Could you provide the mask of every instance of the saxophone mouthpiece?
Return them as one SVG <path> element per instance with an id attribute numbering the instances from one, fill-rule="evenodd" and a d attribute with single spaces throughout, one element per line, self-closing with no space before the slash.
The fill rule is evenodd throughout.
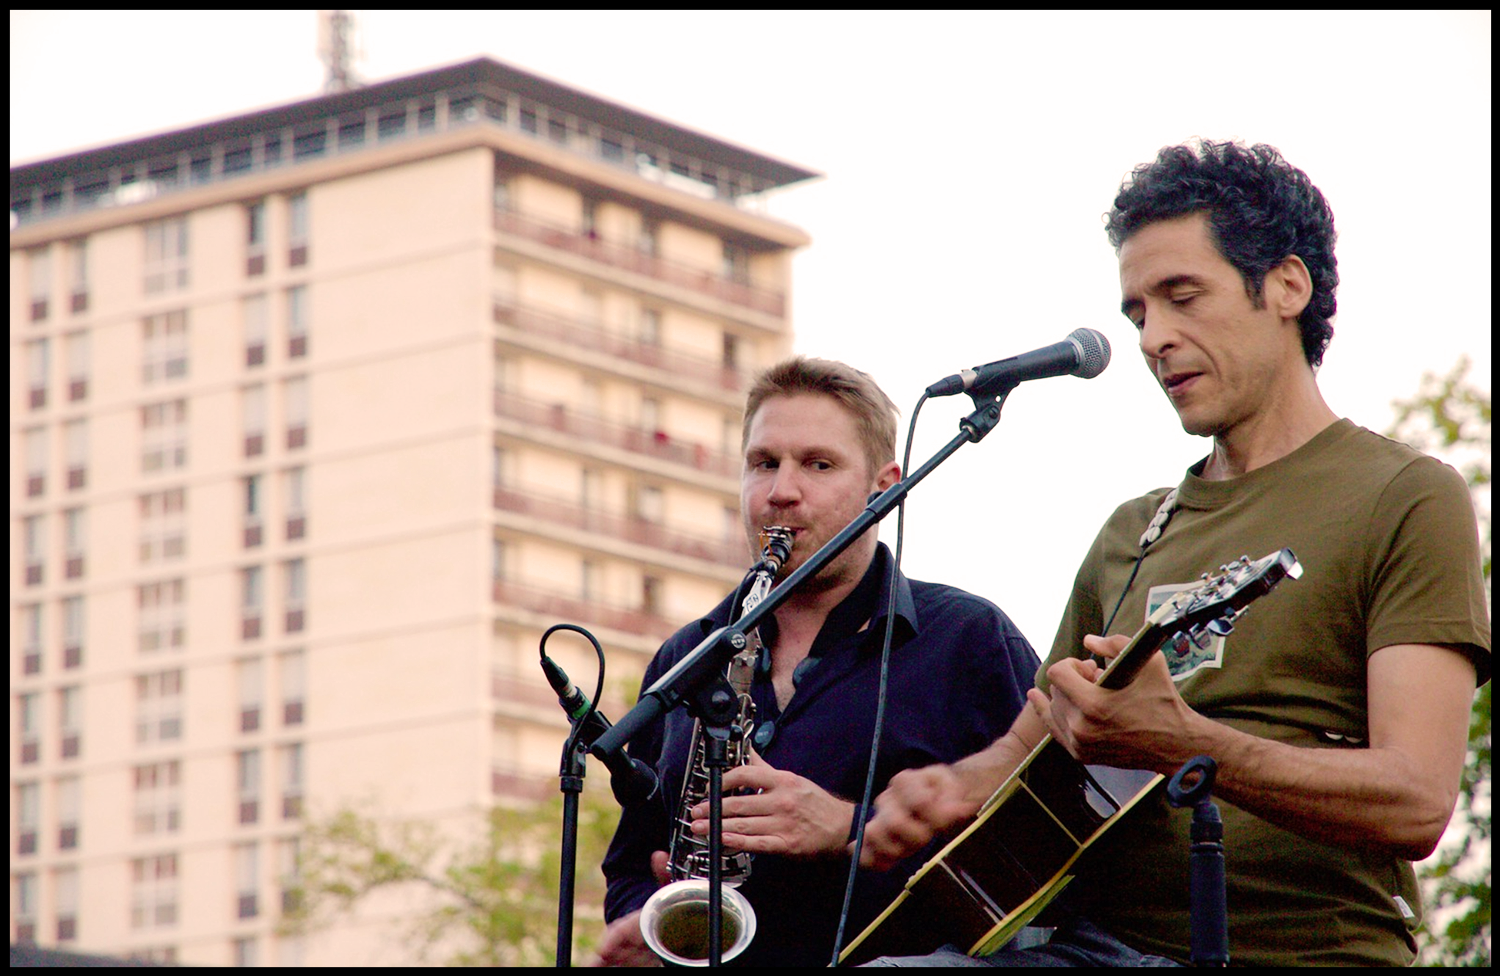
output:
<path id="1" fill-rule="evenodd" d="M 794 529 L 778 526 L 765 526 L 760 531 L 759 538 L 762 548 L 761 564 L 767 567 L 773 575 L 778 572 L 789 556 L 793 545 Z"/>

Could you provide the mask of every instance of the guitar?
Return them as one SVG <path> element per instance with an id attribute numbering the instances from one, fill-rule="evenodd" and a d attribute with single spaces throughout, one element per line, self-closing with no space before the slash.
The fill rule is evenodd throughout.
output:
<path id="1" fill-rule="evenodd" d="M 1098 840 L 1166 780 L 1161 774 L 1079 763 L 1048 734 L 985 803 L 972 823 L 913 875 L 898 898 L 840 954 L 839 964 L 858 964 L 880 956 L 922 954 L 949 943 L 965 948 L 968 955 L 990 955 L 1004 946 L 1073 880 L 1075 864 Z M 1196 641 L 1228 634 L 1250 603 L 1269 592 L 1283 579 L 1300 577 L 1302 569 L 1291 549 L 1282 549 L 1253 563 L 1245 556 L 1161 605 L 1097 680 L 1100 686 L 1116 690 L 1132 681 L 1154 652 L 1173 639 Z"/>

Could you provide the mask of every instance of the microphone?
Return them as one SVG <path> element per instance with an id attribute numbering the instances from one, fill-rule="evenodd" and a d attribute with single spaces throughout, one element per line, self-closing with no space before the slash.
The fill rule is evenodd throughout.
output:
<path id="1" fill-rule="evenodd" d="M 1102 373 L 1109 363 L 1111 354 L 1108 341 L 1102 333 L 1091 329 L 1081 328 L 1071 333 L 1065 340 L 1043 348 L 962 371 L 926 387 L 928 397 L 936 397 L 967 393 L 974 397 L 993 396 L 1006 392 L 1023 381 L 1062 375 L 1076 375 L 1088 380 Z"/>
<path id="2" fill-rule="evenodd" d="M 621 751 L 601 757 L 611 774 L 611 787 L 617 801 L 623 806 L 630 806 L 650 800 L 658 790 L 658 778 L 652 769 L 640 760 L 629 757 Z M 541 661 L 542 669 L 555 693 L 559 695 L 559 703 L 575 724 L 590 711 L 591 703 L 584 693 L 574 685 L 564 671 L 548 657 L 542 656 Z M 579 740 L 587 747 L 612 727 L 611 721 L 595 708 L 585 723 Z"/>

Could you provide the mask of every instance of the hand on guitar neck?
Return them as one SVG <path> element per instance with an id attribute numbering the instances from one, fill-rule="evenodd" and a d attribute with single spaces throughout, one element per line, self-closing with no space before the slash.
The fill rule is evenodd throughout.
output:
<path id="1" fill-rule="evenodd" d="M 1068 659 L 1053 665 L 1046 673 L 1051 685 L 1050 697 L 1036 688 L 1028 692 L 1029 711 L 1034 711 L 1055 740 L 1080 762 L 1130 769 L 1147 769 L 1167 775 L 1194 756 L 1192 729 L 1196 720 L 1202 720 L 1179 696 L 1163 655 L 1153 654 L 1127 686 L 1111 691 L 1097 684 L 1105 670 L 1092 660 Z M 1091 635 L 1083 638 L 1083 648 L 1096 655 L 1114 659 L 1131 641 L 1123 634 L 1105 638 Z"/>

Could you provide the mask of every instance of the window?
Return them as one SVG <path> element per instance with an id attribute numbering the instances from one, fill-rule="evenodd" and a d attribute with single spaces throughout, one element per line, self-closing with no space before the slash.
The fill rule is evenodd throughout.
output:
<path id="1" fill-rule="evenodd" d="M 134 791 L 133 795 L 134 833 L 139 836 L 175 833 L 181 828 L 181 762 L 174 760 L 137 766 L 133 770 Z"/>
<path id="2" fill-rule="evenodd" d="M 655 524 L 661 524 L 664 520 L 665 509 L 662 489 L 656 486 L 645 485 L 641 486 L 637 494 L 637 508 L 636 515 L 640 520 Z"/>
<path id="3" fill-rule="evenodd" d="M 285 381 L 283 386 L 284 402 L 284 413 L 287 425 L 286 444 L 289 450 L 305 447 L 308 439 L 308 382 L 306 377 L 295 377 Z"/>
<path id="4" fill-rule="evenodd" d="M 16 853 L 20 855 L 29 855 L 37 853 L 40 827 L 40 787 L 36 782 L 18 784 L 15 788 L 13 809 L 17 824 L 17 838 Z"/>
<path id="5" fill-rule="evenodd" d="M 289 221 L 289 254 L 288 263 L 290 267 L 298 267 L 308 263 L 309 230 L 308 200 L 305 192 L 301 192 L 288 197 Z"/>
<path id="6" fill-rule="evenodd" d="M 85 634 L 85 596 L 70 596 L 63 599 L 61 604 L 63 643 L 63 665 L 64 671 L 82 666 Z"/>
<path id="7" fill-rule="evenodd" d="M 651 308 L 642 308 L 639 321 L 639 341 L 642 345 L 658 347 L 662 344 L 661 315 L 659 310 Z"/>
<path id="8" fill-rule="evenodd" d="M 58 689 L 58 709 L 60 757 L 64 759 L 77 758 L 81 752 L 81 737 L 82 715 L 81 689 L 75 686 Z"/>
<path id="9" fill-rule="evenodd" d="M 139 555 L 143 564 L 164 560 L 181 558 L 186 552 L 186 493 L 184 488 L 175 488 L 138 496 L 141 527 Z"/>
<path id="10" fill-rule="evenodd" d="M 305 610 L 307 585 L 305 563 L 304 559 L 294 559 L 286 562 L 284 568 L 286 588 L 285 607 L 285 629 L 288 634 L 302 631 L 305 626 Z"/>
<path id="11" fill-rule="evenodd" d="M 177 918 L 177 858 L 174 853 L 132 860 L 131 925 L 135 929 L 175 925 Z"/>
<path id="12" fill-rule="evenodd" d="M 88 332 L 79 331 L 65 337 L 64 343 L 68 383 L 68 396 L 70 403 L 85 400 L 88 394 L 89 360 L 90 343 Z"/>
<path id="13" fill-rule="evenodd" d="M 40 674 L 42 668 L 42 660 L 43 628 L 41 604 L 30 604 L 20 607 L 23 654 L 23 674 L 28 675 Z"/>
<path id="14" fill-rule="evenodd" d="M 88 451 L 87 420 L 79 420 L 67 421 L 64 426 L 64 436 L 66 460 L 66 481 L 68 490 L 77 490 L 86 487 Z"/>
<path id="15" fill-rule="evenodd" d="M 85 570 L 86 544 L 86 511 L 80 507 L 63 511 L 64 533 L 65 579 L 77 579 L 83 577 Z"/>
<path id="16" fill-rule="evenodd" d="M 724 276 L 732 281 L 744 284 L 749 284 L 749 251 L 741 245 L 725 241 L 723 245 L 723 263 L 722 272 Z"/>
<path id="17" fill-rule="evenodd" d="M 26 585 L 38 585 L 43 581 L 45 557 L 45 532 L 42 515 L 23 517 L 23 547 Z"/>
<path id="18" fill-rule="evenodd" d="M 278 763 L 280 767 L 282 798 L 282 819 L 295 819 L 301 816 L 304 790 L 304 765 L 303 748 L 300 742 L 278 748 Z"/>
<path id="19" fill-rule="evenodd" d="M 260 727 L 260 723 L 264 692 L 263 685 L 263 667 L 260 660 L 252 658 L 237 662 L 236 669 L 239 705 L 239 731 L 243 733 L 257 731 Z"/>
<path id="20" fill-rule="evenodd" d="M 182 713 L 183 707 L 182 690 L 183 680 L 181 670 L 169 670 L 137 676 L 135 680 L 136 712 L 136 741 L 140 745 L 180 740 L 182 733 Z"/>
<path id="21" fill-rule="evenodd" d="M 77 848 L 79 843 L 81 812 L 81 794 L 80 781 L 76 776 L 62 777 L 57 782 L 58 850 L 72 850 Z"/>
<path id="22" fill-rule="evenodd" d="M 49 368 L 49 353 L 48 340 L 44 338 L 25 342 L 25 358 L 29 391 L 29 408 L 35 410 L 46 406 Z"/>
<path id="23" fill-rule="evenodd" d="M 298 358 L 307 356 L 308 332 L 308 311 L 307 288 L 300 285 L 287 290 L 287 318 L 288 358 Z"/>
<path id="24" fill-rule="evenodd" d="M 186 464 L 188 436 L 187 400 L 180 399 L 143 406 L 141 415 L 142 429 L 142 472 L 146 473 L 184 468 Z"/>
<path id="25" fill-rule="evenodd" d="M 596 240 L 598 236 L 597 201 L 585 197 L 582 201 L 582 224 L 581 229 L 584 236 L 591 240 Z"/>
<path id="26" fill-rule="evenodd" d="M 37 918 L 39 897 L 36 876 L 33 872 L 15 874 L 15 881 L 13 909 L 15 917 L 15 941 L 22 943 L 35 943 L 37 935 Z"/>
<path id="27" fill-rule="evenodd" d="M 36 497 L 44 495 L 47 463 L 48 433 L 47 428 L 38 426 L 26 430 L 23 435 L 26 470 L 26 497 Z"/>
<path id="28" fill-rule="evenodd" d="M 303 538 L 306 533 L 307 514 L 306 509 L 306 472 L 304 467 L 295 467 L 285 471 L 285 500 L 287 517 L 286 538 L 290 541 Z"/>
<path id="29" fill-rule="evenodd" d="M 242 610 L 242 639 L 254 639 L 259 637 L 261 632 L 261 619 L 263 611 L 263 570 L 259 567 L 249 567 L 241 570 Z"/>
<path id="30" fill-rule="evenodd" d="M 658 439 L 665 439 L 665 434 L 662 428 L 661 412 L 661 404 L 658 398 L 652 397 L 643 397 L 641 401 L 640 419 L 640 428 L 657 436 Z"/>
<path id="31" fill-rule="evenodd" d="M 279 659 L 281 692 L 283 708 L 282 716 L 284 725 L 293 726 L 302 724 L 305 719 L 306 703 L 306 665 L 305 654 L 301 650 L 284 653 Z"/>
<path id="32" fill-rule="evenodd" d="M 22 763 L 33 763 L 40 759 L 41 701 L 39 694 L 24 694 L 19 697 L 20 750 Z"/>
<path id="33" fill-rule="evenodd" d="M 377 121 L 377 138 L 381 141 L 392 138 L 396 138 L 404 134 L 407 123 L 405 107 L 388 108 L 382 109 Z"/>
<path id="34" fill-rule="evenodd" d="M 186 217 L 145 224 L 144 290 L 149 295 L 188 287 L 188 233 Z"/>
<path id="35" fill-rule="evenodd" d="M 259 456 L 264 450 L 264 440 L 266 424 L 266 398 L 264 386 L 257 385 L 244 388 L 242 395 L 242 402 L 244 422 L 244 453 L 246 457 Z"/>
<path id="36" fill-rule="evenodd" d="M 257 892 L 258 888 L 258 845 L 254 843 L 236 844 L 234 852 L 237 900 L 237 908 L 236 917 L 240 919 L 255 918 L 258 914 Z"/>
<path id="37" fill-rule="evenodd" d="M 265 270 L 266 232 L 266 207 L 264 201 L 257 201 L 246 206 L 247 248 L 247 276 L 257 276 L 263 274 Z"/>
<path id="38" fill-rule="evenodd" d="M 237 772 L 238 822 L 243 825 L 258 823 L 258 803 L 261 777 L 260 768 L 260 750 L 246 750 L 237 754 Z"/>
<path id="39" fill-rule="evenodd" d="M 243 543 L 244 548 L 252 548 L 261 544 L 263 540 L 262 511 L 262 487 L 264 475 L 251 475 L 242 480 L 244 494 Z"/>
<path id="40" fill-rule="evenodd" d="M 592 560 L 584 559 L 581 564 L 580 583 L 580 598 L 586 603 L 599 598 L 600 572 L 598 564 Z"/>
<path id="41" fill-rule="evenodd" d="M 268 326 L 267 297 L 263 294 L 256 294 L 246 298 L 242 304 L 244 329 L 245 353 L 245 363 L 247 368 L 263 365 L 266 360 L 266 353 Z"/>
<path id="42" fill-rule="evenodd" d="M 150 384 L 171 379 L 181 379 L 188 375 L 188 337 L 186 313 L 183 309 L 146 317 L 143 323 L 143 352 L 142 369 L 143 383 Z"/>
<path id="43" fill-rule="evenodd" d="M 77 939 L 79 887 L 78 869 L 71 867 L 57 869 L 54 873 L 54 893 L 57 922 L 56 938 L 59 943 L 73 942 Z"/>
<path id="44" fill-rule="evenodd" d="M 52 274 L 50 252 L 45 246 L 28 252 L 30 276 L 31 321 L 42 321 L 48 317 Z"/>
<path id="45" fill-rule="evenodd" d="M 139 647 L 142 654 L 170 648 L 181 648 L 185 642 L 185 582 L 179 579 L 143 584 L 138 587 L 138 629 Z"/>

